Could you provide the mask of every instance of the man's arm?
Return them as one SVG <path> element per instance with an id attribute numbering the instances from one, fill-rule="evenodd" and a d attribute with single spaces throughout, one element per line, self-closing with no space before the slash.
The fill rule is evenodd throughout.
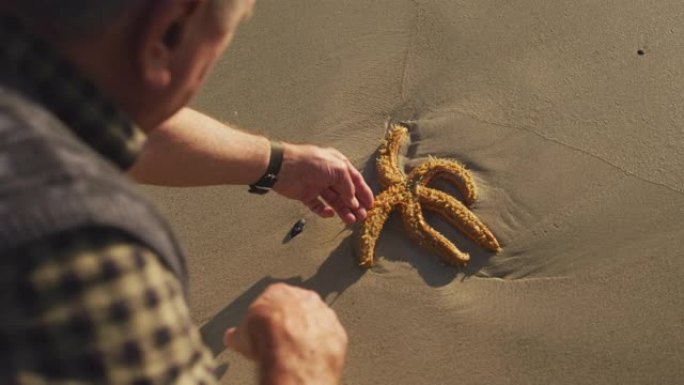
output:
<path id="1" fill-rule="evenodd" d="M 234 184 L 246 185 L 256 182 L 265 171 L 269 161 L 270 149 L 269 141 L 266 137 L 255 135 L 238 130 L 191 109 L 185 108 L 157 128 L 148 133 L 148 140 L 138 160 L 129 173 L 133 178 L 142 183 L 156 185 L 182 187 Z"/>
<path id="2" fill-rule="evenodd" d="M 265 137 L 240 131 L 189 108 L 185 108 L 159 127 L 149 133 L 148 141 L 138 161 L 130 171 L 130 175 L 140 183 L 169 186 L 198 186 L 232 184 L 253 184 L 265 173 L 270 155 L 270 141 Z M 302 202 L 313 211 L 323 217 L 333 216 L 335 211 L 347 224 L 365 218 L 367 209 L 372 206 L 373 195 L 360 173 L 356 170 L 345 156 L 335 149 L 285 143 L 283 164 L 274 190 L 282 195 Z"/>

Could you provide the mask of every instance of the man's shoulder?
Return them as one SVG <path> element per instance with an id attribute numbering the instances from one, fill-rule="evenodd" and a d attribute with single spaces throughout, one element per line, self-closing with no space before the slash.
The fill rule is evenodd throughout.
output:
<path id="1" fill-rule="evenodd" d="M 17 90 L 10 86 L 0 83 L 0 141 L 4 142 L 15 139 L 19 135 L 26 135 L 33 134 L 48 135 L 57 131 L 61 134 L 65 129 L 64 125 L 48 110 L 30 96 Z"/>
<path id="2" fill-rule="evenodd" d="M 7 88 L 0 87 L 0 217 L 25 209 L 34 208 L 41 204 L 56 205 L 66 205 L 69 198 L 80 200 L 85 205 L 89 197 L 99 191 L 132 190 L 128 181 L 113 167 L 75 137 L 63 123 L 38 103 L 19 93 Z M 100 183 L 104 186 L 96 188 Z"/>
<path id="3" fill-rule="evenodd" d="M 185 277 L 185 269 L 182 253 L 169 227 L 151 203 L 140 193 L 135 185 L 111 162 L 107 160 L 80 139 L 50 112 L 25 96 L 6 89 L 0 91 L 0 253 L 24 244 L 38 241 L 53 234 L 88 226 L 102 226 L 116 228 L 134 236 L 163 257 L 165 263 L 181 277 Z"/>
<path id="4" fill-rule="evenodd" d="M 76 159 L 72 157 L 64 152 L 79 152 L 88 157 L 90 161 L 105 163 L 98 154 L 80 141 L 73 133 L 54 113 L 28 94 L 16 90 L 0 83 L 0 154 L 6 158 L 20 157 L 27 152 L 31 152 L 35 161 L 40 161 L 46 157 L 50 157 L 49 162 L 54 170 L 57 166 Z"/>

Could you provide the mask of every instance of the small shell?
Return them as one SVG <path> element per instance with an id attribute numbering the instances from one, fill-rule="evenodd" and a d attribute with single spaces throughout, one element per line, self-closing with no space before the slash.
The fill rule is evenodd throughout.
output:
<path id="1" fill-rule="evenodd" d="M 304 219 L 300 219 L 300 220 L 296 222 L 290 231 L 289 236 L 290 234 L 290 238 L 293 238 L 299 234 L 303 231 L 306 224 L 306 220 Z"/>

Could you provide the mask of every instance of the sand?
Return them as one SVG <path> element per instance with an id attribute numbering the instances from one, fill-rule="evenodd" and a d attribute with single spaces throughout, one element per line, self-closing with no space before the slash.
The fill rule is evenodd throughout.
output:
<path id="1" fill-rule="evenodd" d="M 318 290 L 337 311 L 351 338 L 345 384 L 679 384 L 684 376 L 684 106 L 684 28 L 681 22 L 684 4 L 677 1 L 614 1 L 346 0 L 299 1 L 259 0 L 254 18 L 242 30 L 194 105 L 200 110 L 281 139 L 336 147 L 346 153 L 378 190 L 373 170 L 374 153 L 389 121 L 410 123 L 414 131 L 406 162 L 414 166 L 431 154 L 460 160 L 474 172 L 481 198 L 472 210 L 490 226 L 505 249 L 497 256 L 483 251 L 441 221 L 432 222 L 474 258 L 467 270 L 451 267 L 406 239 L 398 217 L 391 218 L 380 240 L 378 265 L 368 272 L 357 267 L 353 231 L 338 220 L 318 220 L 297 203 L 274 196 L 252 197 L 242 186 L 195 189 L 147 189 L 176 228 L 190 256 L 192 314 L 212 347 L 219 354 L 221 330 L 236 323 L 250 300 L 268 283 L 283 280 Z M 220 353 L 222 384 L 255 383 L 256 367 L 231 352 Z M 309 220 L 305 231 L 289 243 L 282 243 L 290 227 L 301 218 Z"/>

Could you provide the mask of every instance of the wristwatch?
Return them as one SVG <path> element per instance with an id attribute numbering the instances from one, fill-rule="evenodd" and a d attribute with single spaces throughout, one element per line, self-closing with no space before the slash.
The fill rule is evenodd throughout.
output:
<path id="1" fill-rule="evenodd" d="M 277 141 L 270 141 L 271 149 L 269 163 L 266 172 L 256 183 L 250 185 L 248 192 L 254 194 L 263 195 L 269 192 L 273 187 L 277 181 L 277 177 L 283 164 L 284 147 L 282 143 Z"/>

